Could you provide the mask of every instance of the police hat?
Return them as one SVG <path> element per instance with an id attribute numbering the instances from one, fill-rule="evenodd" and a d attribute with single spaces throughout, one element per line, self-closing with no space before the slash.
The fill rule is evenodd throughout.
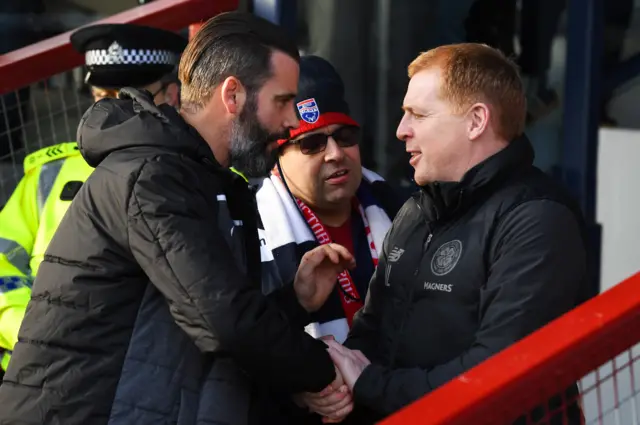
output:
<path id="1" fill-rule="evenodd" d="M 85 55 L 85 62 L 89 72 L 86 82 L 96 87 L 116 89 L 126 86 L 143 87 L 157 81 L 165 75 L 173 71 L 179 62 L 181 54 L 187 44 L 187 39 L 175 33 L 155 28 L 128 24 L 100 24 L 82 28 L 74 32 L 70 37 L 70 41 L 74 49 Z"/>

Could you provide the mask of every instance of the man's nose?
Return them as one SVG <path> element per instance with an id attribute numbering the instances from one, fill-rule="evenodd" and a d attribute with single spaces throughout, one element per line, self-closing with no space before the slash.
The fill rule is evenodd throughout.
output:
<path id="1" fill-rule="evenodd" d="M 344 151 L 333 138 L 332 136 L 328 136 L 326 149 L 325 150 L 325 161 L 340 161 L 344 156 Z"/>
<path id="2" fill-rule="evenodd" d="M 293 104 L 292 102 L 290 108 L 286 108 L 287 112 L 284 121 L 284 127 L 287 129 L 297 129 L 300 124 Z"/>
<path id="3" fill-rule="evenodd" d="M 401 120 L 398 126 L 396 133 L 396 137 L 401 141 L 405 142 L 407 138 L 411 135 L 411 131 L 410 128 L 407 123 L 406 116 L 405 114 Z"/>

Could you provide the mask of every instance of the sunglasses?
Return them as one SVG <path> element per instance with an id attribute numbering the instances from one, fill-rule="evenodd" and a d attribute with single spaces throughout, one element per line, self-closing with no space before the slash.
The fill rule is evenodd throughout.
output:
<path id="1" fill-rule="evenodd" d="M 354 126 L 344 126 L 329 135 L 322 133 L 317 133 L 309 135 L 299 139 L 291 140 L 286 144 L 298 144 L 302 153 L 306 155 L 313 155 L 325 151 L 328 141 L 329 136 L 336 142 L 339 147 L 344 148 L 351 147 L 357 145 L 359 141 L 360 129 Z"/>

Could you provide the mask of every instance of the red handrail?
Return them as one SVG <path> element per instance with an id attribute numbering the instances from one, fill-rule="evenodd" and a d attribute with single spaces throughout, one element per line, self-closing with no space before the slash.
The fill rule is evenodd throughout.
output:
<path id="1" fill-rule="evenodd" d="M 72 48 L 69 41 L 71 31 L 48 39 L 0 56 L 0 94 L 12 91 L 83 64 L 83 57 Z M 93 23 L 131 23 L 150 26 L 175 31 L 187 27 L 191 24 L 205 20 L 225 11 L 236 10 L 238 0 L 158 0 L 134 8 Z"/>
<path id="2" fill-rule="evenodd" d="M 612 358 L 640 341 L 640 272 L 564 315 L 431 393 L 383 421 L 380 425 L 421 424 L 437 425 L 509 423 L 556 394 L 562 393 L 567 387 Z"/>

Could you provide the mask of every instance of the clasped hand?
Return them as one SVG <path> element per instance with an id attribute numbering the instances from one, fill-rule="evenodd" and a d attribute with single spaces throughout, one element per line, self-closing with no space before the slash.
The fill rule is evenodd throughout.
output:
<path id="1" fill-rule="evenodd" d="M 370 362 L 360 350 L 351 350 L 343 346 L 330 337 L 323 337 L 324 342 L 329 346 L 328 351 L 336 367 L 336 379 L 329 386 L 319 393 L 304 393 L 296 395 L 294 399 L 298 405 L 306 407 L 311 411 L 323 416 L 323 423 L 338 423 L 344 420 L 353 410 L 353 389 L 357 380 Z"/>

